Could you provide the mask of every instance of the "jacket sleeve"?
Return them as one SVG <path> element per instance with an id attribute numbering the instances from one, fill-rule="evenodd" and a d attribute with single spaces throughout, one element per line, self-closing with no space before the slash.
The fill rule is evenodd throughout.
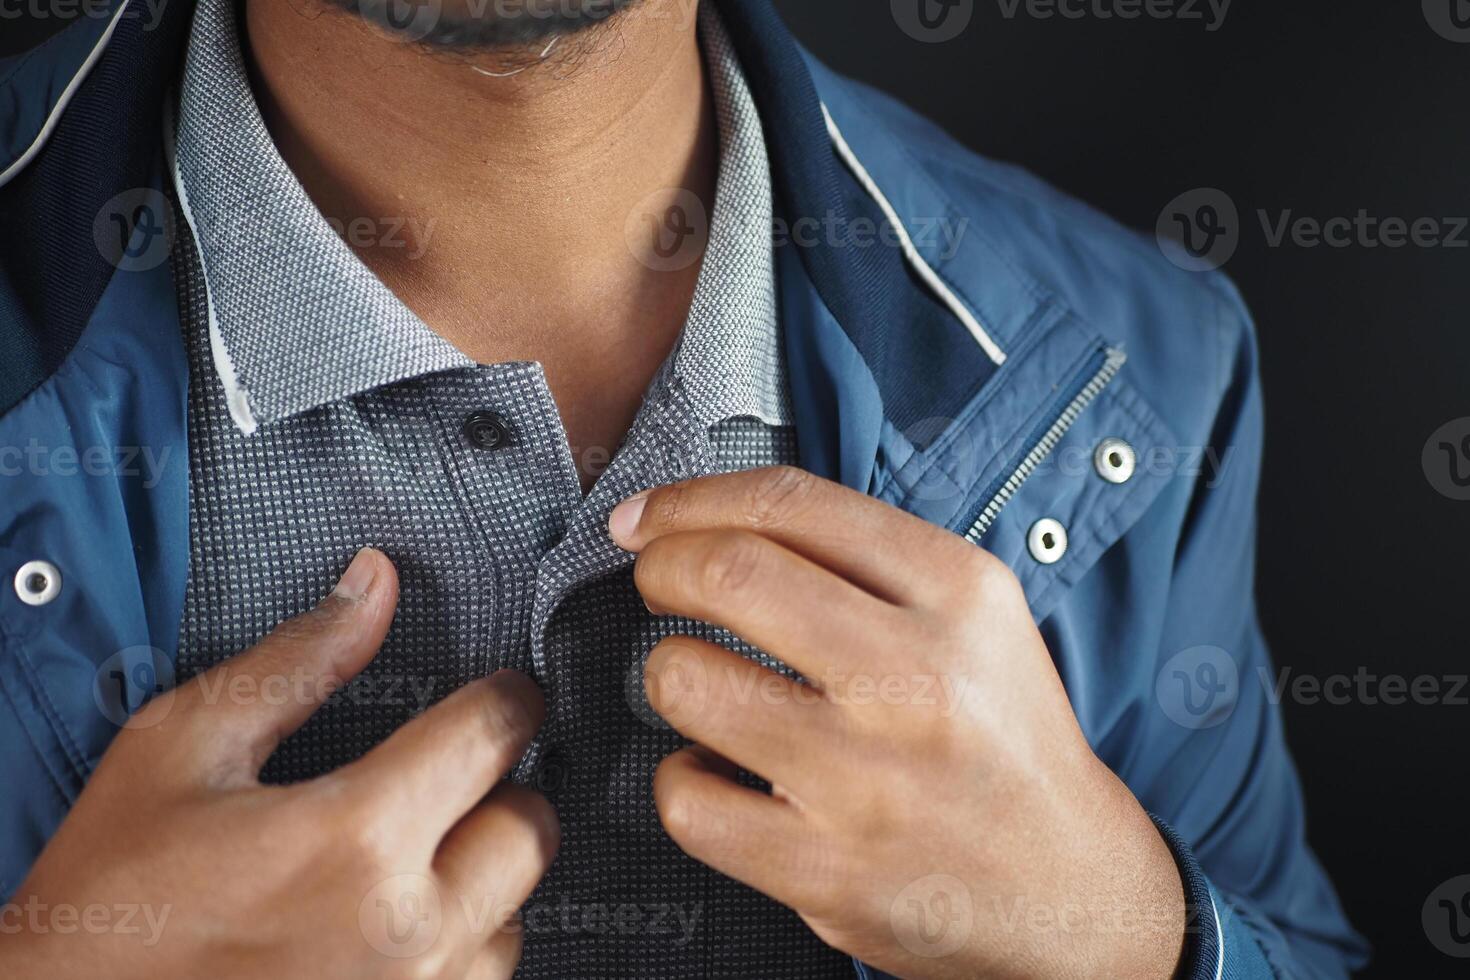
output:
<path id="1" fill-rule="evenodd" d="M 1158 823 L 1179 864 L 1190 907 L 1191 922 L 1184 976 L 1201 980 L 1278 977 L 1339 978 L 1366 961 L 1366 946 L 1349 925 L 1328 878 L 1306 843 L 1302 790 L 1283 736 L 1276 672 L 1257 621 L 1254 594 L 1256 503 L 1262 448 L 1262 408 L 1254 338 L 1248 316 L 1232 286 L 1219 282 L 1222 393 L 1207 442 L 1221 465 L 1200 467 L 1175 532 L 1173 568 L 1152 667 L 1154 689 L 1141 699 L 1146 717 L 1134 737 L 1133 761 L 1148 759 L 1123 776 Z"/>

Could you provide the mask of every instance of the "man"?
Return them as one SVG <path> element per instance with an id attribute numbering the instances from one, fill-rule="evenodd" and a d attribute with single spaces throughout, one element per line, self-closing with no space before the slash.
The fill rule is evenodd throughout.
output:
<path id="1" fill-rule="evenodd" d="M 324 976 L 1343 976 L 1362 952 L 1305 840 L 1298 783 L 1259 674 L 1268 664 L 1249 593 L 1261 411 L 1248 318 L 1228 282 L 1176 270 L 1137 239 L 1019 173 L 973 157 L 903 109 L 834 75 L 802 54 L 763 0 L 458 4 L 201 0 L 143 17 L 120 1 L 6 65 L 0 311 L 6 355 L 0 446 L 13 447 L 0 516 L 0 554 L 13 581 L 0 604 L 0 743 L 6 773 L 0 877 L 10 901 L 0 959 L 7 975 Z M 60 908 L 87 909 L 96 929 L 57 928 Z M 124 906 L 148 913 L 146 934 L 113 921 Z"/>

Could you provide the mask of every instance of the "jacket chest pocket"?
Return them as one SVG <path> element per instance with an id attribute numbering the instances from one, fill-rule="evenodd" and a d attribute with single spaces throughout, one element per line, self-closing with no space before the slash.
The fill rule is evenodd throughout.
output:
<path id="1" fill-rule="evenodd" d="M 951 425 L 952 431 L 921 453 L 899 434 L 893 432 L 894 459 L 902 459 L 877 492 L 882 499 L 945 526 L 1005 561 L 1016 572 L 1039 622 L 1071 584 L 1077 582 L 1142 515 L 1189 457 L 1143 397 L 1128 383 L 1126 356 L 1071 319 L 1057 324 L 1048 337 L 995 381 L 1000 388 Z"/>

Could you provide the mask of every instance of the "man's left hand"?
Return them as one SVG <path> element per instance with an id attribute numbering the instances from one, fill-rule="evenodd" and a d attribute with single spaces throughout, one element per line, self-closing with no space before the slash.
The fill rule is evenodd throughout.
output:
<path id="1" fill-rule="evenodd" d="M 961 538 L 895 508 L 796 469 L 776 468 L 708 478 L 658 489 L 620 504 L 610 521 L 614 540 L 639 555 L 635 580 L 651 610 L 722 625 L 803 675 L 796 681 L 710 643 L 679 635 L 659 643 L 648 660 L 645 681 L 651 706 L 694 745 L 666 758 L 654 779 L 655 804 L 672 839 L 691 856 L 795 909 L 823 941 L 885 971 L 907 977 L 1170 977 L 1179 964 L 1187 916 L 1180 876 L 1167 845 L 1128 788 L 1091 752 L 1016 578 L 1002 562 Z M 771 783 L 770 795 L 738 782 L 737 766 Z"/>

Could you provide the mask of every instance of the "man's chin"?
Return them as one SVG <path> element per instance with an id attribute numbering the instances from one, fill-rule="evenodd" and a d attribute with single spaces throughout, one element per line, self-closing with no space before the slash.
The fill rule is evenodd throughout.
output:
<path id="1" fill-rule="evenodd" d="M 329 0 L 338 7 L 345 8 L 401 40 L 446 49 L 508 50 L 543 44 L 602 25 L 639 0 Z"/>

